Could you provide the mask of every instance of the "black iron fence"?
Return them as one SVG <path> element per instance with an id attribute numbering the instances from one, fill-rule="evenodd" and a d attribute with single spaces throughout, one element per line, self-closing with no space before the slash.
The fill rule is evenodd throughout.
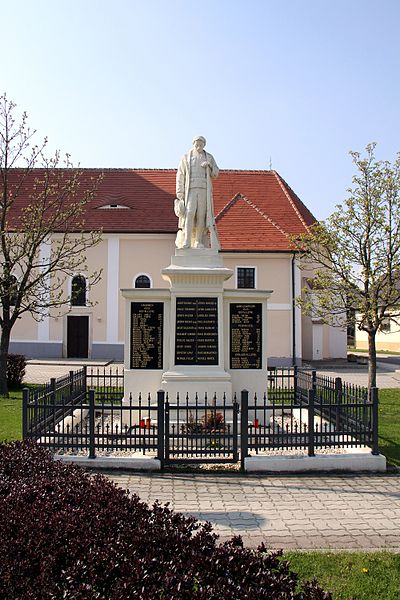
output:
<path id="1" fill-rule="evenodd" d="M 178 395 L 174 402 L 170 402 L 167 397 L 165 404 L 165 462 L 191 462 L 195 460 L 203 462 L 238 462 L 238 423 L 239 405 L 236 399 L 228 402 L 225 395 L 220 403 L 215 396 L 210 402 L 206 396 L 201 402 L 197 395 L 192 401 L 188 396 L 182 401 Z"/>
<path id="2" fill-rule="evenodd" d="M 94 370 L 84 368 L 59 379 L 53 379 L 43 387 L 23 391 L 23 438 L 30 438 L 58 453 L 83 454 L 93 458 L 98 455 L 152 454 L 164 463 L 181 462 L 235 462 L 253 453 L 275 453 L 281 451 L 301 452 L 313 456 L 315 452 L 330 448 L 370 447 L 373 454 L 378 454 L 378 395 L 376 387 L 369 391 L 365 388 L 344 383 L 339 377 L 335 379 L 302 369 L 270 369 L 266 393 L 261 397 L 249 398 L 248 392 L 242 391 L 239 398 L 174 398 L 168 398 L 164 391 L 158 392 L 157 398 L 124 396 L 123 373 L 112 369 Z"/>
<path id="3" fill-rule="evenodd" d="M 282 369 L 270 369 L 269 376 L 268 396 L 261 399 L 249 399 L 247 392 L 242 393 L 241 405 L 242 459 L 252 450 L 256 453 L 283 449 L 293 451 L 304 451 L 310 456 L 314 456 L 317 450 L 332 448 L 345 448 L 370 447 L 373 454 L 378 454 L 378 388 L 367 389 L 363 387 L 344 383 L 341 378 L 331 378 L 312 371 L 294 368 Z"/>

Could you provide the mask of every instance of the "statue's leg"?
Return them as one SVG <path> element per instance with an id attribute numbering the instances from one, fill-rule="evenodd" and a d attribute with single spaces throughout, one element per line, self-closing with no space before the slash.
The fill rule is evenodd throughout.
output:
<path id="1" fill-rule="evenodd" d="M 187 202 L 185 217 L 183 232 L 184 230 L 184 239 L 183 248 L 191 248 L 191 242 L 193 227 L 197 204 L 197 200 L 196 195 L 194 191 L 190 190 L 188 195 Z"/>
<path id="2" fill-rule="evenodd" d="M 206 227 L 206 219 L 207 197 L 205 189 L 199 189 L 197 199 L 196 223 L 195 240 L 195 247 L 200 248 L 204 248 L 204 235 Z"/>

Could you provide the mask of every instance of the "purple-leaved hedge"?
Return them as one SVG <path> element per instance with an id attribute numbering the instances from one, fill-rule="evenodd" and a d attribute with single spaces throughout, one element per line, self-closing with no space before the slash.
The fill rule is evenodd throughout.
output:
<path id="1" fill-rule="evenodd" d="M 86 600 L 100 599 L 125 600 L 134 599 L 147 600 L 204 599 L 328 600 L 332 597 L 313 582 L 301 585 L 280 552 L 268 552 L 263 545 L 256 550 L 245 548 L 239 536 L 223 544 L 219 544 L 210 524 L 201 524 L 193 518 L 188 518 L 157 503 L 150 508 L 135 495 L 130 495 L 102 476 L 88 474 L 80 468 L 54 461 L 48 452 L 33 444 L 17 442 L 0 446 L 0 510 L 1 520 L 0 551 L 0 598 L 7 600 L 51 599 Z"/>

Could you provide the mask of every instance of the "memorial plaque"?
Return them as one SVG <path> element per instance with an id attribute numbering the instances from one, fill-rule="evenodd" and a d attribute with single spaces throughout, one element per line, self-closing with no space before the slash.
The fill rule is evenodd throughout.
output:
<path id="1" fill-rule="evenodd" d="M 262 369 L 262 303 L 232 303 L 230 306 L 230 369 Z"/>
<path id="2" fill-rule="evenodd" d="M 131 302 L 131 322 L 130 369 L 163 369 L 163 302 Z"/>
<path id="3" fill-rule="evenodd" d="M 217 298 L 200 298 L 184 297 L 176 299 L 176 326 L 175 349 L 175 365 L 218 365 L 218 307 Z"/>

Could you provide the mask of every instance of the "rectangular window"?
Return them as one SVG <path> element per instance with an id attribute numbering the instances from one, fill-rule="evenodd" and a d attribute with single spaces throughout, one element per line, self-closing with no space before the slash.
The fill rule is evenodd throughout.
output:
<path id="1" fill-rule="evenodd" d="M 240 288 L 255 289 L 255 267 L 237 267 L 237 287 Z"/>

